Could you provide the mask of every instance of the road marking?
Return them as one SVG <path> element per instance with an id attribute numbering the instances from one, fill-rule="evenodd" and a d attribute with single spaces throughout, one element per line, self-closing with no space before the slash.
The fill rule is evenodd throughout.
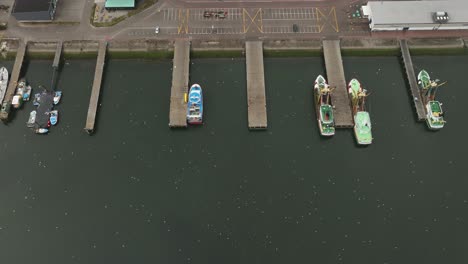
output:
<path id="1" fill-rule="evenodd" d="M 183 33 L 188 34 L 189 13 L 189 10 L 187 9 L 185 10 L 179 9 L 178 30 L 178 34 L 179 34 Z"/>
<path id="2" fill-rule="evenodd" d="M 339 28 L 336 14 L 336 10 L 335 6 L 332 6 L 329 11 L 325 16 L 324 12 L 326 13 L 326 11 L 325 9 L 323 13 L 318 7 L 317 10 L 317 21 L 320 22 L 324 21 L 323 22 L 321 25 L 321 29 L 320 31 L 321 33 L 326 24 L 330 25 L 336 32 L 339 32 Z M 331 19 L 333 21 L 330 21 L 330 17 Z M 323 21 L 322 19 L 323 17 Z"/>
<path id="3" fill-rule="evenodd" d="M 262 14 L 262 10 L 260 7 L 252 18 L 251 14 L 244 8 L 243 11 L 243 19 L 244 33 L 247 33 L 250 28 L 252 25 L 253 24 L 262 34 L 263 32 L 263 27 Z M 246 26 L 246 21 L 250 23 Z M 250 32 L 254 32 L 254 28 L 253 30 Z M 249 20 L 246 19 L 248 16 Z M 257 18 L 258 16 L 258 20 L 257 22 Z"/>

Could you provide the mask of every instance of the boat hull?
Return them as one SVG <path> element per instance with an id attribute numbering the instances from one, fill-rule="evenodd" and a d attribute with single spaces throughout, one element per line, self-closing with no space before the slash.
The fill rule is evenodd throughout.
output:
<path id="1" fill-rule="evenodd" d="M 436 101 L 429 101 L 426 105 L 425 109 L 426 111 L 426 123 L 429 129 L 432 130 L 439 130 L 443 128 L 445 124 L 445 120 L 443 118 L 443 114 L 442 105 L 440 102 Z"/>
<path id="2" fill-rule="evenodd" d="M 328 84 L 323 76 L 319 75 L 316 79 L 314 85 L 315 105 L 316 117 L 320 134 L 321 136 L 328 137 L 332 137 L 335 133 L 335 129 L 333 119 L 333 111 L 331 105 L 323 103 L 322 99 L 321 88 L 325 87 L 328 88 Z M 325 107 L 330 113 L 329 117 L 333 120 L 331 122 L 325 123 L 323 121 L 322 111 L 322 107 Z M 327 95 L 330 97 L 330 94 Z M 331 98 L 328 99 L 331 101 Z"/>
<path id="3" fill-rule="evenodd" d="M 4 99 L 8 84 L 9 76 L 8 70 L 4 67 L 1 67 L 0 70 L 0 103 L 2 103 Z"/>
<path id="4" fill-rule="evenodd" d="M 58 120 L 58 111 L 56 110 L 54 110 L 50 112 L 50 116 L 49 120 L 51 125 L 54 126 L 57 124 Z"/>
<path id="5" fill-rule="evenodd" d="M 354 116 L 354 120 L 355 124 L 354 128 L 354 132 L 357 144 L 362 145 L 368 145 L 372 144 L 373 138 L 372 139 L 371 123 L 369 113 L 364 111 L 358 111 Z"/>
<path id="6" fill-rule="evenodd" d="M 187 108 L 187 123 L 191 125 L 199 125 L 203 124 L 203 95 L 201 86 L 197 84 L 193 84 L 195 85 L 192 85 L 189 91 L 188 97 Z"/>

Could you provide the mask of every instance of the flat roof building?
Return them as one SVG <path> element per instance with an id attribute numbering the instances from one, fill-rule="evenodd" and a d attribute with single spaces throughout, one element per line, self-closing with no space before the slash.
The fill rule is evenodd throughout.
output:
<path id="1" fill-rule="evenodd" d="M 133 9 L 135 6 L 135 0 L 106 0 L 105 4 L 105 8 L 108 9 Z"/>
<path id="2" fill-rule="evenodd" d="M 53 20 L 56 10 L 57 0 L 16 0 L 13 6 L 11 14 L 19 21 L 49 21 Z"/>
<path id="3" fill-rule="evenodd" d="M 468 1 L 464 0 L 426 1 L 369 1 L 366 6 L 362 6 L 363 13 L 369 20 L 369 26 L 372 31 L 385 31 L 408 30 L 453 30 L 468 29 Z"/>

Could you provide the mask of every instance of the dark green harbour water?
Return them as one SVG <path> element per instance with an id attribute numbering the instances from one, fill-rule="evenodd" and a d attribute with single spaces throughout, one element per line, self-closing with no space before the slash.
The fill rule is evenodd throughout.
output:
<path id="1" fill-rule="evenodd" d="M 95 66 L 95 60 L 67 60 L 59 76 L 58 87 L 65 93 L 59 106 L 60 122 L 47 136 L 36 136 L 25 124 L 33 107 L 31 102 L 17 112 L 12 122 L 0 129 L 0 263 L 18 264 L 111 263 L 263 263 L 468 263 L 468 183 L 466 103 L 468 92 L 465 82 L 468 56 L 413 57 L 416 70 L 427 69 L 434 77 L 448 82 L 436 95 L 444 104 L 447 126 L 436 134 L 427 130 L 425 124 L 416 122 L 399 59 L 395 57 L 344 57 L 344 66 L 347 80 L 356 76 L 371 93 L 368 103 L 373 124 L 374 143 L 366 148 L 357 147 L 351 130 L 339 130 L 332 139 L 324 139 L 319 136 L 312 98 L 312 84 L 318 74 L 325 74 L 321 58 L 265 58 L 265 65 L 269 129 L 262 132 L 248 132 L 247 124 L 245 61 L 240 59 L 200 59 L 191 61 L 191 81 L 203 85 L 205 99 L 205 125 L 184 130 L 169 130 L 168 124 L 172 61 L 110 60 L 106 67 L 96 133 L 91 137 L 83 132 Z M 49 87 L 52 74 L 51 61 L 33 61 L 27 65 L 26 76 L 35 89 L 40 83 Z M 2 62 L 11 71 L 13 61 Z"/>

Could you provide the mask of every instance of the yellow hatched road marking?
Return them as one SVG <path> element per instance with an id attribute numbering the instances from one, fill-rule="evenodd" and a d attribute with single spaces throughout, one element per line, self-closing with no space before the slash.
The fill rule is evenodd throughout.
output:
<path id="1" fill-rule="evenodd" d="M 320 26 L 320 32 L 318 33 L 322 32 L 323 29 L 326 24 L 328 24 L 337 32 L 339 32 L 339 28 L 337 19 L 336 10 L 336 9 L 333 5 L 326 16 L 318 7 L 317 10 L 317 17 L 318 15 L 317 21 L 319 22 L 323 21 L 319 18 L 324 18 L 323 22 Z M 332 20 L 331 22 L 329 19 L 330 17 Z"/>
<path id="2" fill-rule="evenodd" d="M 253 23 L 257 29 L 262 33 L 264 33 L 263 30 L 263 23 L 262 10 L 260 7 L 257 11 L 253 17 L 250 14 L 244 7 L 243 10 L 243 23 L 244 33 L 247 33 Z M 246 14 L 247 16 L 250 20 L 247 20 L 246 18 Z M 256 21 L 257 17 L 258 16 L 259 21 Z M 248 25 L 246 25 L 246 22 L 248 22 Z"/>
<path id="3" fill-rule="evenodd" d="M 183 33 L 188 34 L 189 13 L 189 10 L 187 9 L 185 10 L 179 9 L 178 20 L 178 34 L 179 34 Z"/>

